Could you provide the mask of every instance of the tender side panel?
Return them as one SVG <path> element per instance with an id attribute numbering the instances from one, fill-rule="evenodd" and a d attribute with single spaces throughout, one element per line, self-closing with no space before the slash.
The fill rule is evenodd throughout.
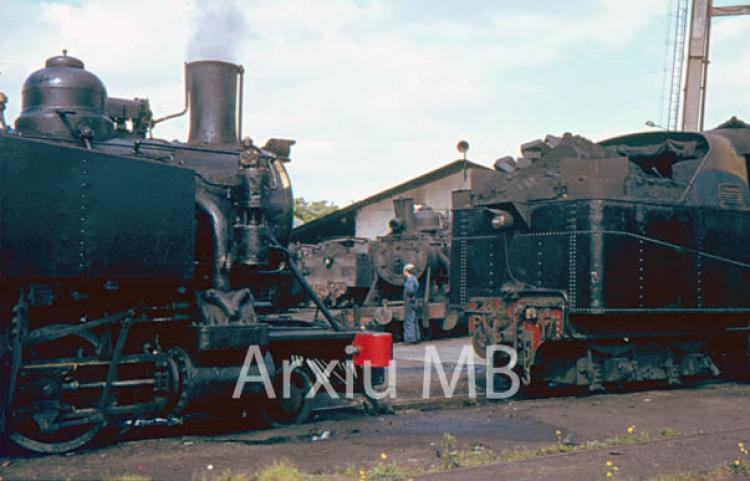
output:
<path id="1" fill-rule="evenodd" d="M 725 306 L 750 308 L 750 237 L 750 212 L 713 209 L 700 210 L 700 223 L 701 227 L 699 243 L 701 251 L 709 255 L 701 257 L 700 274 L 700 287 L 702 303 L 705 307 L 721 307 Z"/>
<path id="2" fill-rule="evenodd" d="M 689 210 L 665 206 L 633 204 L 606 203 L 601 227 L 604 234 L 604 248 L 600 255 L 603 259 L 604 300 L 603 305 L 609 309 L 691 308 L 698 306 L 696 291 L 696 235 L 696 209 Z"/>
<path id="3" fill-rule="evenodd" d="M 719 309 L 733 310 L 750 308 L 747 286 L 750 285 L 750 254 L 746 247 L 750 241 L 750 213 L 730 210 L 693 208 L 630 203 L 611 203 L 606 206 L 602 228 L 605 240 L 602 254 L 604 261 L 604 306 L 609 309 L 639 309 L 643 311 Z"/>
<path id="4" fill-rule="evenodd" d="M 715 309 L 743 312 L 750 308 L 750 298 L 747 294 L 750 281 L 750 212 L 736 210 L 614 201 L 586 200 L 582 201 L 543 203 L 531 207 L 531 230 L 522 225 L 508 231 L 494 231 L 484 208 L 454 210 L 451 288 L 452 302 L 464 302 L 466 297 L 499 295 L 503 284 L 518 281 L 528 286 L 568 291 L 571 313 L 592 314 L 610 312 L 651 313 Z"/>

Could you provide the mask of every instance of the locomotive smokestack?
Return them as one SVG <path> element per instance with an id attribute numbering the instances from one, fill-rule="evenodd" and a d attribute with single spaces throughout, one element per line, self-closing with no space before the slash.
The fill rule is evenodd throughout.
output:
<path id="1" fill-rule="evenodd" d="M 242 86 L 241 79 L 244 70 L 242 66 L 222 61 L 195 61 L 186 64 L 190 114 L 190 129 L 188 142 L 192 144 L 204 144 L 218 146 L 239 145 L 238 130 L 238 120 L 241 115 L 241 97 L 238 104 L 238 80 L 239 78 L 240 98 Z"/>
<path id="2" fill-rule="evenodd" d="M 414 230 L 416 224 L 414 212 L 414 198 L 400 198 L 393 201 L 395 218 L 391 222 L 391 227 L 393 230 L 410 231 Z"/>

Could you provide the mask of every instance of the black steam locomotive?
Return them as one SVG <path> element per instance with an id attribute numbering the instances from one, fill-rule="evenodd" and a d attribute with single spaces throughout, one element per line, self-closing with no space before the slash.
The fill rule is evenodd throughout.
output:
<path id="1" fill-rule="evenodd" d="M 449 271 L 448 223 L 443 215 L 428 207 L 416 209 L 412 198 L 394 199 L 394 218 L 389 222 L 390 232 L 374 240 L 351 237 L 329 239 L 316 244 L 303 244 L 295 247 L 300 269 L 311 286 L 347 325 L 387 330 L 396 334 L 401 334 L 404 315 L 402 296 L 404 280 L 403 267 L 411 263 L 421 286 L 420 291 L 421 320 L 424 329 L 448 332 L 460 328 L 457 313 L 447 311 L 447 294 Z"/>
<path id="2" fill-rule="evenodd" d="M 390 336 L 344 331 L 313 292 L 291 260 L 286 245 L 291 228 L 293 203 L 290 180 L 285 169 L 294 140 L 271 139 L 261 148 L 237 134 L 240 129 L 243 67 L 215 60 L 186 63 L 185 111 L 154 121 L 147 101 L 110 98 L 101 81 L 65 52 L 26 79 L 22 96 L 22 111 L 13 128 L 0 124 L 0 435 L 25 449 L 41 452 L 64 452 L 84 445 L 109 426 L 176 420 L 193 411 L 258 412 L 273 423 L 303 420 L 311 405 L 304 397 L 318 368 L 332 360 L 355 359 L 355 392 L 362 391 L 361 365 L 369 359 L 377 369 L 390 355 Z M 263 381 L 247 383 L 239 399 L 231 399 L 249 346 L 258 346 L 261 354 L 244 375 L 268 373 L 275 386 L 280 380 L 283 360 L 306 360 L 291 372 L 291 396 L 266 399 Z M 282 289 L 294 277 L 326 315 L 327 323 L 305 323 L 288 314 Z M 187 144 L 152 139 L 149 132 L 156 123 L 186 112 L 190 110 L 190 132 Z M 335 388 L 343 388 L 341 373 L 335 371 L 330 379 Z"/>
<path id="3" fill-rule="evenodd" d="M 501 344 L 515 348 L 518 354 L 517 370 L 523 383 L 589 386 L 596 389 L 643 381 L 676 383 L 722 372 L 748 373 L 748 345 L 750 325 L 750 198 L 748 187 L 748 163 L 750 159 L 750 126 L 734 118 L 715 129 L 702 133 L 654 132 L 629 135 L 597 143 L 567 134 L 554 146 L 545 146 L 539 159 L 516 171 L 505 165 L 506 172 L 481 173 L 474 181 L 475 190 L 454 192 L 451 264 L 451 302 L 466 309 L 476 351 L 483 356 L 487 346 Z M 504 364 L 511 358 L 498 352 L 496 362 Z"/>

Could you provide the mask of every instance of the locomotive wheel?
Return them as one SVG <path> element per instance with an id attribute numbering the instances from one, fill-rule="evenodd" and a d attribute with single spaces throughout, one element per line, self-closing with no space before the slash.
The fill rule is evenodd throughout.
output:
<path id="1" fill-rule="evenodd" d="M 296 368 L 291 371 L 289 397 L 284 399 L 283 392 L 283 374 L 276 375 L 273 385 L 276 395 L 276 399 L 266 399 L 263 403 L 261 409 L 261 417 L 264 423 L 273 427 L 280 427 L 303 423 L 309 418 L 312 409 L 313 399 L 305 397 L 312 387 L 312 380 L 306 370 L 301 368 Z"/>
<path id="2" fill-rule="evenodd" d="M 393 313 L 391 309 L 386 305 L 382 305 L 384 306 L 379 306 L 375 309 L 374 316 L 375 321 L 381 326 L 385 326 L 389 324 L 393 321 Z"/>
<path id="3" fill-rule="evenodd" d="M 91 441 L 106 425 L 105 421 L 89 416 L 81 416 L 77 419 L 71 417 L 66 420 L 66 426 L 56 429 L 48 427 L 59 420 L 61 416 L 75 412 L 78 399 L 65 397 L 59 376 L 52 375 L 46 376 L 28 376 L 32 379 L 24 382 L 24 376 L 19 377 L 12 408 L 9 417 L 9 439 L 18 446 L 29 451 L 48 454 L 58 454 L 77 449 Z M 98 338 L 89 333 L 83 332 L 61 338 L 43 345 L 43 352 L 54 354 L 54 359 L 44 355 L 34 356 L 25 360 L 36 364 L 42 361 L 52 361 L 59 358 L 95 358 L 99 348 Z"/>

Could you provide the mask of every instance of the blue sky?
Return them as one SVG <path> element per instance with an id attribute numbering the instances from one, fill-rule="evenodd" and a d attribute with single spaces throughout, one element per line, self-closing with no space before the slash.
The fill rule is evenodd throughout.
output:
<path id="1" fill-rule="evenodd" d="M 22 79 L 65 46 L 103 80 L 112 96 L 149 97 L 158 116 L 181 109 L 183 60 L 211 56 L 242 63 L 246 68 L 245 133 L 262 143 L 269 137 L 296 138 L 291 169 L 296 194 L 312 199 L 328 199 L 344 205 L 456 159 L 455 142 L 465 138 L 471 143 L 470 159 L 489 165 L 500 156 L 517 153 L 520 142 L 568 131 L 596 139 L 645 128 L 645 120 L 663 121 L 663 73 L 667 53 L 664 42 L 669 0 L 503 0 L 463 2 L 377 0 L 248 0 L 199 2 L 195 0 L 87 0 L 45 1 L 0 0 L 6 46 L 0 53 L 0 89 L 11 97 L 8 117 L 17 115 Z M 750 16 L 714 20 L 706 124 L 712 126 L 735 114 L 750 120 Z M 169 139 L 185 139 L 187 123 L 177 120 L 158 128 L 156 134 Z"/>

